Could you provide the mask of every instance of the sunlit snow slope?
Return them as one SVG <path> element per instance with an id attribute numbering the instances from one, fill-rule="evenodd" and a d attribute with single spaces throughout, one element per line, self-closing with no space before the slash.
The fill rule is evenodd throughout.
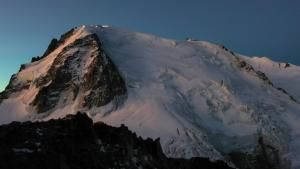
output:
<path id="1" fill-rule="evenodd" d="M 19 72 L 11 82 L 11 86 L 21 86 L 18 91 L 12 90 L 0 105 L 0 123 L 7 123 L 14 120 L 29 120 L 58 118 L 77 111 L 86 111 L 96 121 L 102 121 L 115 126 L 126 124 L 131 130 L 144 137 L 160 138 L 164 151 L 168 156 L 189 158 L 195 156 L 208 157 L 214 160 L 220 159 L 232 162 L 228 157 L 231 152 L 238 152 L 255 154 L 260 144 L 259 140 L 263 139 L 264 144 L 274 147 L 283 168 L 300 168 L 300 107 L 298 102 L 300 98 L 299 87 L 300 68 L 294 65 L 286 69 L 278 68 L 279 64 L 264 58 L 250 58 L 238 55 L 222 46 L 200 41 L 174 41 L 140 33 L 135 33 L 124 30 L 106 26 L 83 26 L 75 29 L 74 33 L 61 45 L 46 57 L 39 61 L 26 65 L 26 68 Z M 83 98 L 94 90 L 93 86 L 89 88 L 79 86 L 89 86 L 85 80 L 86 74 L 90 75 L 89 68 L 93 62 L 94 54 L 100 51 L 103 59 L 103 65 L 107 64 L 106 58 L 112 61 L 125 81 L 126 89 L 126 94 L 114 96 L 109 103 L 98 106 L 86 106 Z M 50 80 L 45 83 L 37 83 L 38 79 L 49 74 L 49 70 L 66 63 L 71 64 L 64 67 L 72 72 L 72 86 L 78 89 L 75 96 L 69 86 L 65 88 L 59 87 L 59 91 L 51 93 L 60 99 L 46 112 L 37 112 L 37 107 L 33 103 L 40 91 L 54 81 Z M 73 42 L 92 34 L 96 34 L 102 46 L 98 49 L 90 45 L 76 45 L 81 41 Z M 64 60 L 55 66 L 54 60 L 60 55 Z M 75 66 L 71 59 L 76 60 L 79 64 Z M 51 102 L 51 96 L 44 101 Z"/>

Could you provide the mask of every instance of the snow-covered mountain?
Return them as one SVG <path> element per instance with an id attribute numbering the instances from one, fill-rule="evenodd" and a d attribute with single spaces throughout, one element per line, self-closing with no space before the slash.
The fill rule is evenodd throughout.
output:
<path id="1" fill-rule="evenodd" d="M 33 62 L 22 66 L 19 73 L 13 76 L 6 90 L 0 94 L 0 123 L 4 124 L 16 120 L 20 121 L 31 120 L 44 120 L 63 117 L 67 114 L 79 111 L 87 112 L 94 121 L 101 121 L 116 126 L 125 125 L 142 137 L 160 138 L 164 153 L 171 157 L 208 157 L 212 160 L 223 160 L 232 165 L 242 168 L 256 168 L 260 160 L 275 168 L 300 168 L 300 106 L 298 102 L 300 98 L 300 91 L 298 85 L 300 81 L 300 68 L 294 65 L 274 62 L 266 58 L 252 58 L 236 54 L 223 46 L 200 41 L 176 41 L 145 34 L 132 32 L 107 26 L 81 26 L 68 32 L 58 41 L 52 42 L 44 56 L 33 60 Z"/>

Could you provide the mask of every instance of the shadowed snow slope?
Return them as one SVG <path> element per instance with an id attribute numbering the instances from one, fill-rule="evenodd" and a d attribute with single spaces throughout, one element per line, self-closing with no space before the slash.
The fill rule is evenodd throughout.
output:
<path id="1" fill-rule="evenodd" d="M 300 97 L 298 84 L 300 73 L 300 68 L 293 65 L 287 68 L 278 68 L 278 63 L 262 58 L 250 58 L 238 55 L 222 46 L 200 41 L 174 41 L 140 33 L 135 33 L 124 30 L 106 26 L 82 26 L 74 30 L 67 40 L 43 59 L 26 65 L 24 69 L 14 76 L 6 90 L 0 96 L 0 123 L 7 123 L 14 120 L 43 120 L 62 117 L 70 112 L 85 111 L 96 121 L 103 121 L 111 125 L 118 126 L 123 123 L 142 137 L 161 138 L 163 150 L 168 156 L 189 158 L 197 156 L 208 157 L 213 160 L 224 160 L 241 168 L 247 168 L 246 164 L 239 164 L 236 159 L 236 152 L 243 154 L 246 161 L 253 157 L 257 160 L 261 158 L 271 165 L 280 168 L 300 168 L 300 126 L 298 122 L 300 117 L 298 101 Z"/>

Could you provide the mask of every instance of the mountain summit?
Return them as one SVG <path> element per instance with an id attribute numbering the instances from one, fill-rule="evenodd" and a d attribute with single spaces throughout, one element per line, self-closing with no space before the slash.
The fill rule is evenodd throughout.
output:
<path id="1" fill-rule="evenodd" d="M 265 58 L 251 58 L 236 53 L 223 46 L 197 40 L 176 41 L 145 34 L 132 32 L 107 26 L 83 26 L 73 29 L 62 36 L 60 40 L 53 40 L 43 56 L 32 59 L 32 63 L 23 65 L 18 73 L 12 76 L 10 83 L 0 95 L 0 123 L 5 124 L 13 121 L 44 120 L 60 118 L 71 112 L 75 113 L 79 111 L 87 112 L 94 121 L 101 121 L 114 126 L 119 126 L 123 123 L 140 136 L 154 138 L 160 138 L 164 153 L 170 157 L 207 157 L 213 160 L 223 160 L 232 166 L 243 168 L 258 168 L 258 164 L 262 162 L 271 168 L 300 168 L 300 140 L 299 133 L 300 125 L 299 121 L 300 117 L 300 91 L 298 85 L 300 81 L 300 67 L 286 63 L 277 63 Z"/>

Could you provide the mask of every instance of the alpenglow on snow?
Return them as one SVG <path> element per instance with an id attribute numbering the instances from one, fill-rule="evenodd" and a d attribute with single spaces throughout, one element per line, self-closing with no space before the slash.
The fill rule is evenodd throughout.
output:
<path id="1" fill-rule="evenodd" d="M 94 121 L 102 121 L 115 127 L 124 124 L 143 138 L 160 138 L 163 150 L 167 156 L 188 158 L 195 157 L 208 157 L 212 160 L 223 160 L 233 166 L 238 166 L 235 156 L 242 157 L 246 160 L 259 158 L 261 154 L 267 154 L 269 163 L 280 168 L 300 168 L 300 106 L 298 101 L 300 97 L 299 83 L 300 79 L 300 67 L 293 65 L 274 62 L 264 57 L 256 57 L 252 58 L 235 53 L 223 46 L 201 41 L 175 41 L 141 33 L 132 32 L 104 25 L 106 26 L 83 26 L 75 28 L 63 35 L 59 41 L 54 41 L 43 56 L 35 59 L 30 63 L 23 65 L 18 73 L 12 76 L 11 80 L 5 91 L 0 94 L 0 124 L 6 124 L 12 121 L 39 120 L 45 120 L 63 117 L 67 114 L 74 114 L 79 111 L 88 113 Z"/>

